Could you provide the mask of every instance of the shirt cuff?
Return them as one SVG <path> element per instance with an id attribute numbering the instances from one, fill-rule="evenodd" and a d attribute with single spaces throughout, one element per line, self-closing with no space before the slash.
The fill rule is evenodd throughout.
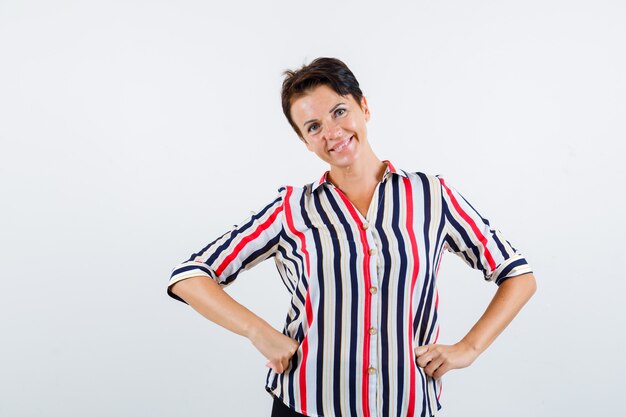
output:
<path id="1" fill-rule="evenodd" d="M 495 282 L 499 286 L 507 279 L 520 275 L 533 272 L 531 267 L 526 260 L 520 253 L 516 253 L 515 255 L 507 259 L 501 264 L 490 274 L 485 276 L 485 280 Z"/>
<path id="2" fill-rule="evenodd" d="M 181 264 L 174 268 L 167 286 L 167 291 L 168 295 L 177 300 L 186 303 L 183 299 L 179 297 L 171 291 L 173 285 L 178 282 L 192 277 L 201 276 L 205 276 L 218 282 L 219 282 L 217 275 L 207 264 L 200 262 L 190 261 Z"/>

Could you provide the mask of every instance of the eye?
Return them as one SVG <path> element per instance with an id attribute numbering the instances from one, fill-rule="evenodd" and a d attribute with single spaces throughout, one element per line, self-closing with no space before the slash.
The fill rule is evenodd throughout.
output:
<path id="1" fill-rule="evenodd" d="M 347 110 L 343 108 L 339 108 L 335 110 L 335 116 L 339 117 L 345 114 Z"/>
<path id="2" fill-rule="evenodd" d="M 318 129 L 319 125 L 317 123 L 313 123 L 307 128 L 307 132 L 309 133 L 313 133 Z"/>

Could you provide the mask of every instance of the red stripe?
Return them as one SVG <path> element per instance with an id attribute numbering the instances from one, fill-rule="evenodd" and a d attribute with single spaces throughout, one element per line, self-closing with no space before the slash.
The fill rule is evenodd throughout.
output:
<path id="1" fill-rule="evenodd" d="M 363 416 L 369 417 L 370 415 L 368 396 L 369 390 L 369 374 L 368 370 L 370 363 L 370 341 L 371 337 L 369 331 L 371 324 L 371 294 L 369 290 L 371 286 L 370 268 L 369 267 L 371 257 L 369 253 L 370 248 L 367 239 L 366 233 L 362 226 L 363 224 L 360 217 L 351 201 L 346 197 L 340 189 L 335 187 L 354 220 L 359 227 L 360 237 L 364 252 L 363 261 L 363 266 L 365 282 L 365 286 L 364 296 L 365 300 L 364 311 L 364 333 L 365 337 L 363 351 L 363 375 L 362 398 Z"/>
<path id="2" fill-rule="evenodd" d="M 412 321 L 413 307 L 413 298 L 414 288 L 416 284 L 419 268 L 419 256 L 416 239 L 413 227 L 413 202 L 411 181 L 407 178 L 403 178 L 406 196 L 406 210 L 407 214 L 406 221 L 406 227 L 410 240 L 412 257 L 414 261 L 413 269 L 411 274 L 410 303 L 408 327 L 408 335 L 410 342 L 410 351 L 413 358 L 414 353 Z M 410 366 L 410 375 L 409 408 L 407 412 L 407 417 L 413 417 L 415 410 L 415 393 L 416 389 L 415 382 L 415 366 Z"/>
<path id="3" fill-rule="evenodd" d="M 216 273 L 219 277 L 228 266 L 239 254 L 244 247 L 251 241 L 255 239 L 272 224 L 279 213 L 283 210 L 283 206 L 281 205 L 271 214 L 265 222 L 259 225 L 255 231 L 251 234 L 242 239 L 236 246 L 233 250 L 223 261 L 216 269 Z"/>
<path id="4" fill-rule="evenodd" d="M 462 217 L 470 226 L 472 230 L 478 239 L 481 243 L 484 249 L 484 254 L 490 266 L 491 270 L 495 270 L 496 266 L 495 262 L 490 252 L 487 247 L 487 240 L 481 232 L 474 221 L 461 207 L 449 188 L 446 185 L 443 178 L 438 178 L 449 196 L 456 211 L 460 213 Z"/>
<path id="5" fill-rule="evenodd" d="M 301 402 L 301 413 L 305 415 L 307 414 L 307 401 L 306 394 L 307 396 L 306 387 L 306 367 L 308 355 L 308 339 L 306 335 L 301 343 L 302 349 L 302 361 L 299 373 L 300 400 Z M 310 328 L 312 320 L 312 310 L 310 306 L 311 303 L 310 298 L 309 291 L 307 291 L 305 306 L 306 313 L 308 326 Z"/>
<path id="6" fill-rule="evenodd" d="M 306 276 L 310 280 L 310 257 L 306 247 L 306 242 L 304 234 L 296 229 L 293 218 L 289 201 L 294 187 L 288 186 L 285 198 L 285 216 L 287 224 L 291 232 L 300 239 L 301 250 L 305 256 Z M 302 342 L 302 361 L 299 373 L 300 399 L 301 401 L 301 413 L 307 415 L 306 380 L 306 368 L 308 353 L 308 340 L 306 335 Z M 310 329 L 313 319 L 313 314 L 310 296 L 310 283 L 307 292 L 305 302 L 305 310 L 308 328 Z"/>
<path id="7" fill-rule="evenodd" d="M 439 401 L 441 396 L 442 390 L 442 385 L 443 387 L 442 381 L 440 378 L 439 383 L 439 392 L 437 396 L 437 400 Z"/>
<path id="8" fill-rule="evenodd" d="M 397 172 L 395 168 L 390 161 L 386 160 L 382 161 L 385 162 L 386 162 L 388 166 L 390 172 L 395 173 Z"/>
<path id="9" fill-rule="evenodd" d="M 327 172 L 325 172 L 320 179 L 317 184 L 318 186 L 324 182 L 326 181 Z"/>

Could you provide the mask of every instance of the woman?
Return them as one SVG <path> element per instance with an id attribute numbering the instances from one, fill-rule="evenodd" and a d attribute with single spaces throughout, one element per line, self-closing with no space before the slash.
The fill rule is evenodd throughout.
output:
<path id="1" fill-rule="evenodd" d="M 377 158 L 368 142 L 366 126 L 371 112 L 354 75 L 343 62 L 332 58 L 319 58 L 296 71 L 287 71 L 282 90 L 282 103 L 285 116 L 308 150 L 329 164 L 330 168 L 319 180 L 300 187 L 281 187 L 276 198 L 246 221 L 214 241 L 173 270 L 168 289 L 171 296 L 185 301 L 208 319 L 249 339 L 268 360 L 267 391 L 274 396 L 272 416 L 433 416 L 440 408 L 441 377 L 449 370 L 469 366 L 507 326 L 535 291 L 535 280 L 527 261 L 443 178 L 419 172 L 407 172 Z M 437 344 L 438 333 L 436 276 L 444 248 L 453 252 L 499 287 L 484 314 L 461 341 L 453 345 Z M 221 289 L 233 282 L 239 272 L 273 256 L 282 279 L 293 298 L 282 334 L 230 297 Z"/>

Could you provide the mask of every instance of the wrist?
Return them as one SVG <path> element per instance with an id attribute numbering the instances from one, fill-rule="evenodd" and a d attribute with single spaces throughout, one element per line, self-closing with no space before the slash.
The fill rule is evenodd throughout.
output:
<path id="1" fill-rule="evenodd" d="M 466 338 L 463 339 L 457 343 L 457 347 L 458 346 L 474 359 L 479 356 L 482 351 L 477 344 Z"/>
<path id="2" fill-rule="evenodd" d="M 252 342 L 258 339 L 260 335 L 270 327 L 268 323 L 256 316 L 254 319 L 247 323 L 244 327 L 243 335 L 247 338 Z"/>

